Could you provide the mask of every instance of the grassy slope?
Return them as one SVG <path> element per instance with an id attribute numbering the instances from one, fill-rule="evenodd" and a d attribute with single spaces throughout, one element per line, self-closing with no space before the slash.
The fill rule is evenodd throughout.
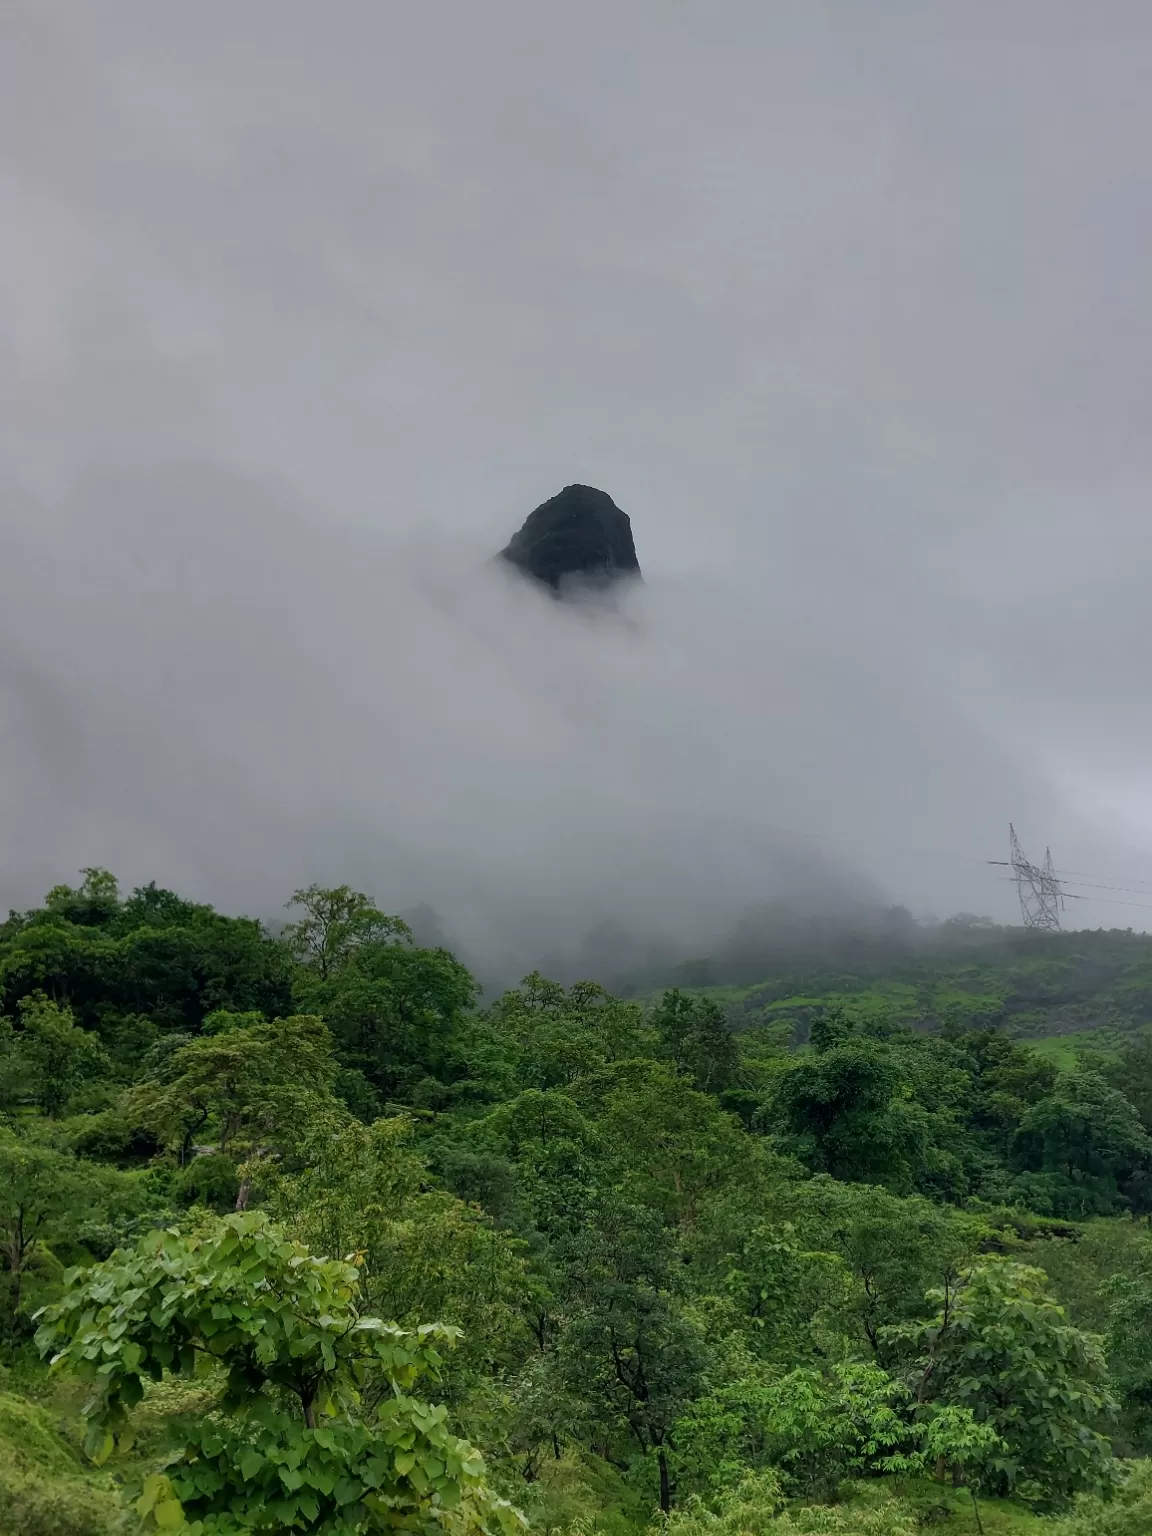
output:
<path id="1" fill-rule="evenodd" d="M 43 1405 L 7 1391 L 0 1392 L 0 1536 L 109 1536 L 122 1506 L 111 1479 L 86 1468 L 77 1448 L 79 1424 L 69 1405 Z"/>
<path id="2" fill-rule="evenodd" d="M 123 1492 L 160 1467 L 174 1422 L 183 1416 L 207 1413 L 215 1396 L 209 1384 L 170 1379 L 159 1385 L 147 1384 L 144 1402 L 133 1412 L 131 1447 L 116 1453 L 104 1469 L 95 1469 L 81 1451 L 84 1429 L 80 1413 L 84 1390 L 77 1383 L 38 1376 L 22 1381 L 10 1372 L 0 1391 L 0 1536 L 130 1536 L 139 1523 L 129 1515 L 125 1524 Z M 30 1396 L 20 1395 L 22 1387 L 30 1389 Z"/>
<path id="3" fill-rule="evenodd" d="M 925 949 L 905 956 L 778 970 L 751 984 L 700 988 L 726 1006 L 737 1029 L 790 1021 L 795 1042 L 802 1043 L 818 1010 L 841 1003 L 856 1012 L 894 1018 L 915 1027 L 999 1028 L 1013 1037 L 1032 1042 L 1065 1042 L 1065 1047 L 1048 1046 L 1060 1060 L 1083 1044 L 1108 1051 L 1152 1022 L 1152 936 L 1118 933 L 1019 934 L 1012 930 L 995 930 L 982 940 L 974 937 L 961 952 Z"/>
<path id="4" fill-rule="evenodd" d="M 863 1486 L 853 1501 L 868 1505 L 887 1495 L 912 1512 L 916 1523 L 926 1529 L 941 1528 L 951 1536 L 978 1536 L 978 1528 L 971 1498 L 966 1490 L 952 1488 L 929 1479 L 885 1478 Z M 980 1499 L 979 1518 L 985 1536 L 1048 1536 L 1053 1521 L 1033 1514 L 1018 1504 L 992 1499 Z"/>

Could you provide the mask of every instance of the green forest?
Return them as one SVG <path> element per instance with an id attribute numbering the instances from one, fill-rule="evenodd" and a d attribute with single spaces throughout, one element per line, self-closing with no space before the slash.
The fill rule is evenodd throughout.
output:
<path id="1" fill-rule="evenodd" d="M 448 950 L 420 947 L 406 924 L 351 888 L 297 890 L 277 930 L 148 885 L 128 893 L 95 868 L 0 925 L 0 1525 L 3 1536 L 403 1532 L 559 1536 L 907 1536 L 926 1529 L 991 1536 L 1148 1536 L 1152 1508 L 1152 940 L 1128 933 L 1037 934 L 958 921 L 932 937 L 791 958 L 784 952 L 693 963 L 649 986 L 562 985 L 538 974 L 491 998 Z"/>

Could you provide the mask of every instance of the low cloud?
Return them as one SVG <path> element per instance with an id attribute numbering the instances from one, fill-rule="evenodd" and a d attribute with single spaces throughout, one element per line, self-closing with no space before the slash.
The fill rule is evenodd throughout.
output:
<path id="1" fill-rule="evenodd" d="M 355 882 L 395 911 L 426 903 L 480 969 L 506 976 L 543 962 L 565 971 L 614 925 L 644 950 L 707 953 L 752 904 L 776 902 L 839 921 L 902 897 L 871 874 L 877 859 L 852 845 L 852 829 L 874 828 L 889 841 L 898 807 L 913 823 L 958 789 L 948 741 L 964 752 L 964 812 L 970 816 L 982 769 L 969 727 L 935 704 L 913 657 L 878 632 L 847 648 L 829 616 L 805 596 L 721 576 L 653 575 L 625 592 L 618 611 L 559 602 L 497 561 L 479 540 L 367 532 L 325 523 L 274 481 L 188 462 L 90 479 L 56 505 L 25 500 L 23 518 L 12 518 L 1 584 L 3 651 L 0 691 L 9 746 L 0 823 L 7 900 L 23 904 L 82 864 L 104 864 L 130 883 L 155 878 L 221 904 L 273 917 L 291 889 L 310 880 Z"/>
<path id="2" fill-rule="evenodd" d="M 752 902 L 832 915 L 903 902 L 916 913 L 1015 915 L 1014 891 L 996 867 L 1012 819 L 1030 851 L 1090 877 L 1068 915 L 1090 924 L 1142 922 L 1152 880 L 1146 615 L 1151 378 L 1141 325 L 1147 284 L 1147 8 L 1091 16 L 1070 0 L 932 19 L 904 4 L 881 26 L 852 4 L 677 11 L 645 4 L 557 10 L 517 0 L 386 10 L 360 1 L 166 7 L 116 0 L 88 16 L 65 0 L 14 4 L 0 60 L 0 216 L 5 228 L 0 370 L 0 896 L 20 906 L 90 862 L 272 917 L 298 883 L 350 879 L 400 909 L 428 902 L 451 937 L 502 975 L 618 942 L 708 950 Z M 645 579 L 615 621 L 555 605 L 490 562 L 535 503 L 575 480 L 602 486 L 631 516 Z"/>

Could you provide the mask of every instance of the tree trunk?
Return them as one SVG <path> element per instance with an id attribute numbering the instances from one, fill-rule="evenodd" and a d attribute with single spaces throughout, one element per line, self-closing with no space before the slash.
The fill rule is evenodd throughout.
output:
<path id="1" fill-rule="evenodd" d="M 32 1228 L 32 1236 L 28 1237 L 22 1209 L 18 1211 L 10 1242 L 5 1244 L 8 1266 L 13 1277 L 13 1315 L 18 1316 L 22 1300 L 22 1278 L 25 1267 L 33 1255 L 36 1241 L 35 1233 L 40 1223 L 35 1223 Z"/>
<path id="2" fill-rule="evenodd" d="M 666 1514 L 670 1513 L 671 1505 L 671 1493 L 669 1471 L 666 1452 L 662 1446 L 657 1454 L 659 1473 L 659 1490 L 660 1506 L 662 1513 Z"/>
<path id="3" fill-rule="evenodd" d="M 186 1166 L 192 1146 L 193 1138 L 209 1118 L 207 1110 L 203 1110 L 195 1122 L 187 1128 L 183 1137 L 180 1150 L 179 1160 L 181 1168 Z"/>

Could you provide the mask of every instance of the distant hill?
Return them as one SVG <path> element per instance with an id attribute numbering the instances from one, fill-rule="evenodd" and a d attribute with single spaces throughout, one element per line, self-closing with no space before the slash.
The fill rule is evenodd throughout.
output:
<path id="1" fill-rule="evenodd" d="M 918 947 L 899 954 L 889 946 L 857 946 L 855 954 L 789 962 L 784 956 L 766 964 L 760 980 L 708 985 L 719 980 L 706 961 L 682 969 L 682 980 L 724 1001 L 736 1028 L 790 1020 L 796 1044 L 805 1041 L 812 1018 L 835 1003 L 861 1013 L 886 1017 L 926 1030 L 962 1030 L 990 1026 L 1020 1040 L 1094 1044 L 1104 1049 L 1152 1023 L 1152 936 L 1116 930 L 1048 934 L 1017 928 L 978 928 L 949 932 L 947 923 Z"/>

